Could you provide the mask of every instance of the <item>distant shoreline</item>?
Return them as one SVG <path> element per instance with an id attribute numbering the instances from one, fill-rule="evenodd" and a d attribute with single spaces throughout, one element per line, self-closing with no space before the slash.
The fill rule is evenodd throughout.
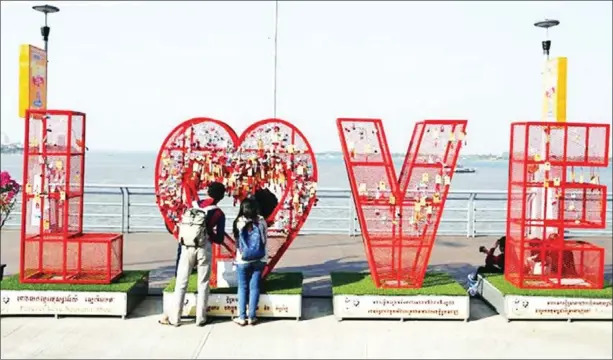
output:
<path id="1" fill-rule="evenodd" d="M 508 161 L 508 156 L 505 154 L 501 155 L 487 154 L 469 154 L 465 155 L 460 155 L 460 162 L 469 161 L 486 161 L 491 162 Z M 139 150 L 94 150 L 91 152 L 98 154 L 107 154 L 111 155 L 116 154 L 155 154 L 155 151 Z M 338 159 L 342 159 L 342 152 L 338 151 L 328 151 L 324 152 L 316 152 L 315 155 L 322 160 L 331 159 L 329 160 Z M 23 155 L 23 148 L 11 146 L 2 145 L 0 152 L 1 155 Z M 392 158 L 397 159 L 403 159 L 406 154 L 400 153 L 392 153 Z M 613 162 L 613 157 L 609 154 L 609 163 Z"/>
<path id="2" fill-rule="evenodd" d="M 467 155 L 461 156 L 462 160 L 486 160 L 491 161 L 508 160 L 508 158 L 496 155 L 489 154 L 485 155 Z M 138 150 L 117 150 L 113 151 L 109 150 L 93 150 L 94 153 L 119 154 L 150 153 L 155 153 L 154 151 Z M 5 147 L 4 144 L 0 150 L 0 154 L 5 154 L 12 155 L 17 154 L 22 155 L 24 149 L 20 147 Z M 342 158 L 342 152 L 315 152 L 316 157 Z M 399 153 L 392 153 L 392 158 L 404 158 L 405 154 Z"/>

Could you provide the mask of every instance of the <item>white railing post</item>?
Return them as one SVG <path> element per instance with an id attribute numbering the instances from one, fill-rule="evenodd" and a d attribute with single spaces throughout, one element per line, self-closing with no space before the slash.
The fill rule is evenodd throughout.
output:
<path id="1" fill-rule="evenodd" d="M 470 193 L 468 198 L 467 211 L 466 237 L 468 238 L 471 237 L 473 228 L 472 223 L 473 218 L 474 214 L 474 205 L 475 193 Z"/>
<path id="2" fill-rule="evenodd" d="M 131 202 L 130 195 L 131 195 L 129 187 L 125 186 L 127 198 L 126 209 L 126 214 L 125 214 L 127 221 L 127 229 L 126 233 L 130 233 L 131 227 L 131 223 L 130 225 L 131 219 L 131 214 L 130 208 Z"/>
<path id="3" fill-rule="evenodd" d="M 471 231 L 471 237 L 475 237 L 476 236 L 477 228 L 477 207 L 476 205 L 477 201 L 478 193 L 474 193 L 470 195 L 472 196 L 471 203 L 471 208 L 470 212 L 472 213 L 472 217 L 471 226 L 472 224 Z"/>
<path id="4" fill-rule="evenodd" d="M 126 203 L 125 201 L 127 188 L 123 186 L 120 186 L 121 196 L 121 234 L 125 233 L 126 217 Z"/>
<path id="5" fill-rule="evenodd" d="M 349 193 L 348 200 L 348 217 L 349 215 L 348 222 L 348 235 L 351 237 L 355 236 L 355 212 L 352 195 L 350 194 Z"/>

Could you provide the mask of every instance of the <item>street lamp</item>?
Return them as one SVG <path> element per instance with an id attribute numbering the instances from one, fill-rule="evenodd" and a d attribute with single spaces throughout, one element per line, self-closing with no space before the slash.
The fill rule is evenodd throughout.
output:
<path id="1" fill-rule="evenodd" d="M 275 10 L 274 17 L 275 21 L 274 34 L 274 63 L 273 84 L 273 117 L 277 119 L 277 83 L 278 61 L 278 19 L 279 1 L 275 1 Z"/>
<path id="2" fill-rule="evenodd" d="M 558 82 L 560 74 L 557 69 L 561 63 L 556 63 L 556 67 L 555 75 L 552 74 L 552 66 L 549 62 L 550 58 L 551 40 L 549 40 L 549 29 L 559 25 L 560 21 L 552 19 L 547 19 L 534 23 L 534 27 L 544 28 L 546 33 L 545 40 L 542 41 L 542 46 L 543 54 L 546 58 L 545 65 L 542 73 L 545 91 L 543 121 L 556 121 L 556 117 L 560 116 L 556 111 L 559 94 L 555 94 L 556 100 L 553 99 L 554 93 L 558 91 Z M 533 201 L 531 207 L 534 214 L 538 214 L 547 220 L 552 218 L 554 204 L 553 193 L 543 189 L 538 189 L 536 201 Z M 544 159 L 548 159 L 547 141 L 545 136 L 542 137 L 540 149 L 540 156 Z M 544 233 L 548 236 L 556 232 L 556 228 L 546 227 Z M 542 230 L 535 226 L 530 229 L 530 233 L 537 233 Z M 545 178 L 546 171 L 541 168 L 538 173 Z M 565 98 L 565 90 L 563 95 Z"/>
<path id="3" fill-rule="evenodd" d="M 548 58 L 546 59 L 549 60 L 549 56 L 551 45 L 551 40 L 549 40 L 549 28 L 551 28 L 559 25 L 560 21 L 552 19 L 545 19 L 545 20 L 534 23 L 534 26 L 541 28 L 544 28 L 546 31 L 546 40 L 542 41 L 542 47 L 544 55 Z"/>
<path id="4" fill-rule="evenodd" d="M 41 27 L 41 34 L 43 38 L 44 44 L 44 49 L 47 54 L 48 48 L 48 41 L 50 32 L 50 28 L 47 22 L 48 14 L 56 13 L 60 11 L 58 7 L 46 4 L 47 5 L 38 5 L 31 7 L 35 10 L 44 13 L 45 19 L 45 23 L 43 27 Z M 48 60 L 48 53 L 47 55 L 47 62 Z"/>

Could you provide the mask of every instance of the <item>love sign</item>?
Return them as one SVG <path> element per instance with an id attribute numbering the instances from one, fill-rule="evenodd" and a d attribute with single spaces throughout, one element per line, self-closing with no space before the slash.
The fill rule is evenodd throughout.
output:
<path id="1" fill-rule="evenodd" d="M 416 123 L 399 177 L 397 177 L 381 119 L 337 119 L 337 125 L 347 171 L 372 276 L 376 286 L 395 288 L 421 288 L 424 279 L 429 259 L 461 147 L 465 143 L 466 120 L 428 120 Z"/>
<path id="2" fill-rule="evenodd" d="M 607 187 L 601 183 L 597 169 L 609 167 L 610 124 L 557 122 L 519 122 L 511 124 L 505 263 L 505 279 L 518 288 L 535 289 L 599 289 L 603 287 L 605 267 L 605 248 L 582 240 L 565 239 L 566 229 L 606 229 Z"/>
<path id="3" fill-rule="evenodd" d="M 239 136 L 227 123 L 209 118 L 193 118 L 182 123 L 171 131 L 160 148 L 156 165 L 155 184 L 158 205 L 165 222 L 173 232 L 180 217 L 192 201 L 198 200 L 198 192 L 205 190 L 211 182 L 222 182 L 226 187 L 226 193 L 235 206 L 243 199 L 261 189 L 267 189 L 277 196 L 278 204 L 267 220 L 269 224 L 269 238 L 267 244 L 269 260 L 263 276 L 270 273 L 299 232 L 316 202 L 317 179 L 318 175 L 315 156 L 307 139 L 293 124 L 281 119 L 267 119 L 253 123 Z M 234 257 L 235 243 L 227 234 L 223 247 L 215 245 L 211 284 L 215 285 L 217 260 Z M 231 224 L 233 218 L 226 221 Z"/>

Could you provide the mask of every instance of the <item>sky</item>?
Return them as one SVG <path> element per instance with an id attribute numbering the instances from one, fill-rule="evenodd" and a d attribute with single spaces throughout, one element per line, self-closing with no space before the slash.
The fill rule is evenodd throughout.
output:
<path id="1" fill-rule="evenodd" d="M 466 153 L 501 153 L 508 150 L 510 122 L 540 120 L 543 57 L 540 45 L 546 33 L 532 24 L 547 17 L 561 20 L 561 25 L 551 30 L 552 56 L 568 56 L 568 121 L 612 122 L 612 2 L 381 2 L 279 2 L 278 29 L 278 79 L 277 116 L 294 123 L 306 135 L 316 152 L 341 150 L 334 120 L 339 117 L 371 117 L 383 119 L 392 152 L 405 152 L 415 122 L 426 119 L 469 119 Z M 82 111 L 87 114 L 87 143 L 91 150 L 158 151 L 166 135 L 179 123 L 193 117 L 212 117 L 225 121 L 240 132 L 252 122 L 273 116 L 275 2 L 49 2 L 62 10 L 50 16 L 48 108 Z M 43 47 L 40 31 L 44 16 L 30 8 L 40 2 L 1 2 L 1 131 L 13 141 L 23 140 L 23 120 L 18 117 L 18 60 L 20 43 Z"/>

